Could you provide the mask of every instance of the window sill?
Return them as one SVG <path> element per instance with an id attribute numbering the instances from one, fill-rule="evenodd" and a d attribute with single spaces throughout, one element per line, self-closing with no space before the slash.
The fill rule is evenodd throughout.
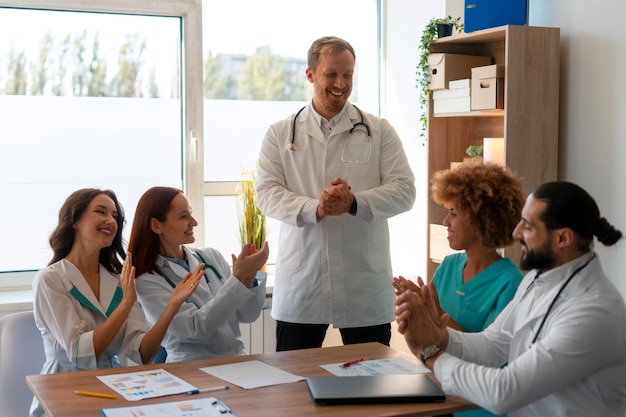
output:
<path id="1" fill-rule="evenodd" d="M 29 290 L 13 290 L 0 292 L 0 315 L 32 309 L 32 290 L 28 289 Z"/>

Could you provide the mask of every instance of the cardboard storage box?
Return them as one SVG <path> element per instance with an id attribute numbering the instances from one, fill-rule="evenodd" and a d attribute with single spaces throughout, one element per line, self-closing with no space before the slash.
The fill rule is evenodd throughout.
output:
<path id="1" fill-rule="evenodd" d="M 489 65 L 487 66 L 472 68 L 471 73 L 471 110 L 479 110 L 504 109 L 504 67 L 500 65 Z"/>
<path id="2" fill-rule="evenodd" d="M 430 53 L 428 59 L 430 74 L 429 90 L 448 89 L 448 83 L 453 80 L 466 79 L 471 77 L 471 69 L 475 67 L 487 65 L 491 63 L 491 57 L 468 55 L 437 53 Z"/>

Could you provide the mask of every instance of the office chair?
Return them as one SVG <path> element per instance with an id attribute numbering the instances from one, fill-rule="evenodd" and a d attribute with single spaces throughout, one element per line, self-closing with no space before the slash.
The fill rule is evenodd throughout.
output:
<path id="1" fill-rule="evenodd" d="M 160 347 L 152 362 L 152 363 L 156 364 L 161 363 L 166 363 L 167 353 L 164 347 L 160 345 Z"/>
<path id="2" fill-rule="evenodd" d="M 8 315 L 0 318 L 0 403 L 3 409 L 2 417 L 21 417 L 28 416 L 33 396 L 25 381 L 25 376 L 39 374 L 45 361 L 45 356 L 41 334 L 34 321 L 33 312 L 29 310 Z"/>

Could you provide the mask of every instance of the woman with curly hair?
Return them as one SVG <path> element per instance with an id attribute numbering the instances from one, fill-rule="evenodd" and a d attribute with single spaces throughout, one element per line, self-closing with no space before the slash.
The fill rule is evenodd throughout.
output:
<path id="1" fill-rule="evenodd" d="M 501 257 L 497 249 L 510 244 L 513 240 L 512 233 L 520 219 L 524 198 L 520 180 L 509 171 L 497 164 L 484 163 L 481 158 L 471 158 L 454 168 L 436 172 L 433 176 L 431 190 L 433 200 L 449 210 L 442 224 L 447 228 L 449 245 L 453 250 L 463 251 L 445 257 L 437 269 L 429 285 L 438 304 L 440 313 L 447 312 L 450 316 L 449 327 L 470 332 L 478 332 L 487 327 L 512 298 L 522 278 L 522 273 L 510 259 Z M 402 277 L 394 278 L 394 285 L 398 294 L 407 289 L 417 290 L 411 282 Z"/>
<path id="2" fill-rule="evenodd" d="M 439 311 L 439 317 L 445 312 L 450 316 L 448 326 L 460 331 L 480 332 L 491 323 L 514 296 L 523 276 L 513 261 L 500 255 L 497 250 L 513 242 L 512 233 L 520 220 L 524 199 L 520 180 L 509 171 L 497 164 L 483 162 L 482 158 L 471 158 L 455 168 L 436 172 L 433 176 L 431 190 L 433 200 L 447 209 L 448 213 L 442 222 L 447 229 L 450 248 L 461 252 L 446 256 L 435 272 L 433 278 L 428 284 Z M 407 290 L 419 291 L 424 282 L 419 277 L 417 285 L 401 276 L 393 279 L 397 295 Z M 493 414 L 483 409 L 454 414 L 463 417 L 493 416 Z"/>

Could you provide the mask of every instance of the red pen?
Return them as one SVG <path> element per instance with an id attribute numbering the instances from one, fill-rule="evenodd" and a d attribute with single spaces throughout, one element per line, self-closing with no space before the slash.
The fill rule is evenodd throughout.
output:
<path id="1" fill-rule="evenodd" d="M 345 368 L 349 367 L 350 366 L 363 361 L 364 360 L 363 358 L 359 358 L 359 359 L 351 361 L 350 361 L 343 363 L 342 367 Z"/>

